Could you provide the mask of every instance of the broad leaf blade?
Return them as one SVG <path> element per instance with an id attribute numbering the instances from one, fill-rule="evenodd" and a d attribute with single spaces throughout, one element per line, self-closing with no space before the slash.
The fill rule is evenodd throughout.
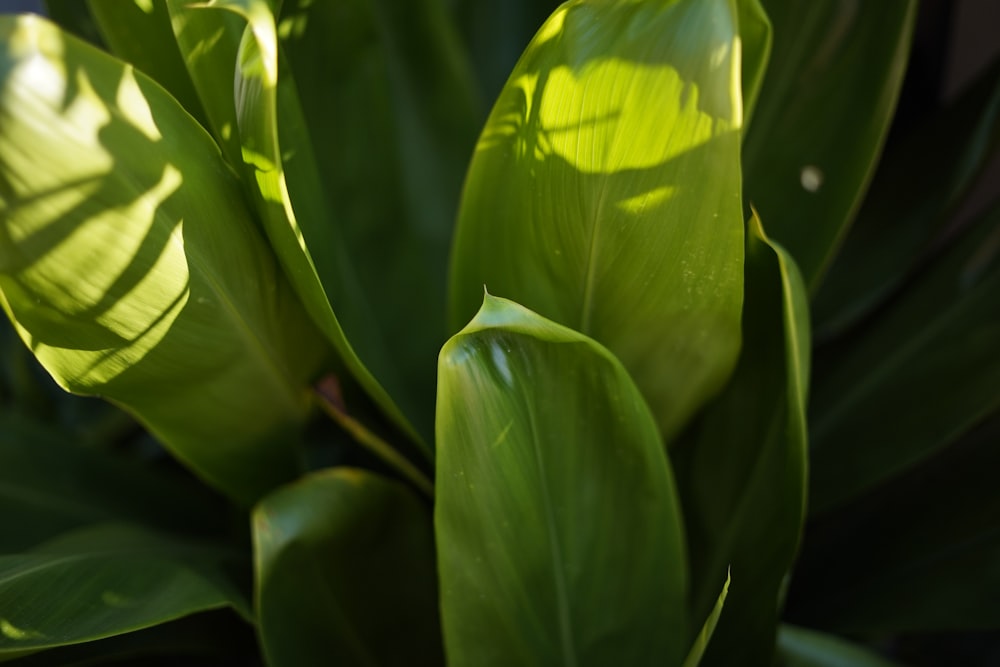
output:
<path id="1" fill-rule="evenodd" d="M 791 253 L 800 267 L 808 287 L 813 291 L 854 215 L 870 179 L 893 114 L 908 56 L 916 10 L 916 0 L 887 0 L 876 2 L 761 0 L 773 24 L 775 41 L 770 64 L 744 147 L 743 166 L 746 196 L 768 224 L 769 233 Z"/>
<path id="2" fill-rule="evenodd" d="M 232 11 L 248 22 L 237 55 L 235 106 L 243 157 L 267 235 L 303 304 L 353 376 L 387 415 L 431 456 L 424 437 L 430 428 L 424 423 L 423 433 L 413 424 L 424 415 L 415 407 L 413 394 L 407 390 L 399 369 L 394 365 L 385 338 L 364 294 L 341 225 L 330 223 L 328 205 L 309 130 L 294 79 L 284 73 L 287 66 L 279 41 L 274 6 L 266 0 L 212 0 L 208 5 Z"/>
<path id="3" fill-rule="evenodd" d="M 654 422 L 640 394 L 619 362 L 606 350 L 585 337 L 502 299 L 487 296 L 478 317 L 445 345 L 439 363 L 437 484 L 435 513 L 445 645 L 451 665 L 577 665 L 638 664 L 680 665 L 689 644 L 686 604 L 687 573 L 683 533 L 671 472 Z"/>
<path id="4" fill-rule="evenodd" d="M 950 107 L 931 116 L 888 147 L 857 220 L 815 298 L 814 309 L 818 337 L 830 338 L 842 333 L 874 311 L 904 285 L 907 278 L 933 250 L 961 207 L 966 196 L 998 152 L 1000 145 L 1000 64 L 999 60 L 978 82 Z M 925 159 L 933 155 L 933 168 L 926 168 Z"/>
<path id="5" fill-rule="evenodd" d="M 511 75 L 480 138 L 466 182 L 452 260 L 450 321 L 455 329 L 476 311 L 483 285 L 602 343 L 621 359 L 643 393 L 668 441 L 708 397 L 719 390 L 733 368 L 739 347 L 739 318 L 742 296 L 743 221 L 741 212 L 739 159 L 742 113 L 736 7 L 727 0 L 658 0 L 654 2 L 570 2 L 558 9 L 540 30 Z"/>
<path id="6" fill-rule="evenodd" d="M 784 579 L 790 569 L 798 547 L 805 510 L 806 478 L 806 436 L 805 407 L 809 376 L 809 331 L 805 288 L 792 258 L 781 248 L 767 239 L 756 215 L 749 224 L 746 275 L 747 290 L 743 318 L 745 347 L 736 372 L 720 397 L 706 408 L 689 440 L 677 447 L 675 461 L 691 546 L 695 619 L 707 617 L 729 568 L 734 581 L 713 640 L 708 646 L 704 664 L 767 664 L 772 654 Z"/>
<path id="7" fill-rule="evenodd" d="M 175 40 L 165 0 L 87 0 L 87 4 L 110 51 L 119 58 L 131 64 L 158 82 L 193 116 L 204 124 L 205 115 Z"/>
<path id="8" fill-rule="evenodd" d="M 738 0 L 738 19 L 741 57 L 743 111 L 743 130 L 745 134 L 751 124 L 751 120 L 764 79 L 770 57 L 773 39 L 771 23 L 760 0 Z"/>
<path id="9" fill-rule="evenodd" d="M 98 522 L 125 521 L 185 534 L 218 535 L 224 530 L 227 515 L 220 511 L 221 502 L 201 488 L 162 476 L 150 469 L 103 452 L 71 443 L 65 434 L 17 415 L 0 412 L 0 503 L 5 515 L 5 529 L 0 535 L 0 553 L 11 553 L 26 549 L 67 530 Z"/>
<path id="10" fill-rule="evenodd" d="M 336 468 L 314 474 L 269 495 L 253 511 L 259 632 L 269 666 L 340 665 L 442 665 L 433 538 L 430 513 L 408 489 L 362 469 Z"/>
<path id="11" fill-rule="evenodd" d="M 325 350 L 254 227 L 237 184 L 208 135 L 161 88 L 136 70 L 62 33 L 41 18 L 3 18 L 0 28 L 4 50 L 0 64 L 0 299 L 22 338 L 58 382 L 72 392 L 102 395 L 130 410 L 185 463 L 233 497 L 247 503 L 296 473 L 300 462 L 293 446 L 296 426 L 304 419 L 310 406 L 305 388 Z"/>
<path id="12" fill-rule="evenodd" d="M 0 654 L 61 646 L 114 636 L 164 623 L 197 612 L 233 605 L 248 617 L 248 606 L 222 572 L 221 565 L 230 555 L 215 548 L 191 544 L 123 524 L 107 524 L 77 530 L 21 554 L 0 555 L 0 597 L 4 602 L 0 615 Z"/>
<path id="13" fill-rule="evenodd" d="M 817 378 L 811 410 L 811 436 L 812 442 L 811 511 L 817 513 L 831 508 L 941 450 L 1000 407 L 1000 298 L 1000 205 L 982 219 L 931 265 L 857 335 L 821 351 L 817 358 Z"/>

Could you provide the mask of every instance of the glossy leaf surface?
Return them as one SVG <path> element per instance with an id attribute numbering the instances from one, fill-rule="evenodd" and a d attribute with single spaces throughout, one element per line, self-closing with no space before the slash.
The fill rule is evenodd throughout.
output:
<path id="1" fill-rule="evenodd" d="M 694 428 L 692 438 L 677 447 L 675 461 L 692 554 L 694 618 L 707 617 L 729 568 L 733 582 L 714 638 L 705 654 L 704 665 L 767 664 L 772 655 L 783 582 L 797 552 L 805 509 L 806 485 L 806 436 L 805 407 L 809 376 L 810 342 L 805 288 L 792 258 L 781 248 L 767 239 L 756 216 L 749 226 L 746 271 L 746 298 L 743 315 L 745 349 L 733 378 L 718 399 L 707 407 Z"/>
<path id="2" fill-rule="evenodd" d="M 556 11 L 539 31 L 507 82 L 480 138 L 466 182 L 452 259 L 451 320 L 454 329 L 474 314 L 484 285 L 604 344 L 621 359 L 643 393 L 668 441 L 698 406 L 719 389 L 732 370 L 738 352 L 743 252 L 739 160 L 742 113 L 736 5 L 726 0 L 659 0 L 652 2 L 569 2 Z"/>
<path id="3" fill-rule="evenodd" d="M 437 584 L 431 514 L 407 488 L 372 473 L 356 469 L 335 468 L 310 475 L 267 496 L 253 512 L 259 633 L 268 664 L 274 667 L 341 664 L 390 666 L 394 665 L 435 666 L 443 664 L 437 606 Z"/>
<path id="4" fill-rule="evenodd" d="M 198 474 L 244 503 L 295 474 L 299 464 L 293 445 L 295 426 L 305 418 L 309 403 L 305 389 L 325 350 L 255 229 L 238 186 L 208 135 L 156 84 L 132 68 L 64 34 L 42 18 L 2 18 L 0 40 L 4 46 L 0 68 L 0 299 L 24 341 L 61 386 L 76 393 L 101 395 L 126 407 Z"/>
<path id="5" fill-rule="evenodd" d="M 907 59 L 916 11 L 917 0 L 890 0 L 871 2 L 761 0 L 775 31 L 770 64 L 744 147 L 743 159 L 746 196 L 767 223 L 770 235 L 788 249 L 800 267 L 808 287 L 813 291 L 856 211 L 869 182 L 894 110 Z"/>
<path id="6" fill-rule="evenodd" d="M 584 336 L 545 319 L 512 302 L 488 296 L 476 318 L 444 346 L 439 364 L 437 482 L 435 516 L 446 654 L 451 665 L 578 665 L 645 664 L 680 665 L 689 646 L 686 606 L 687 577 L 683 533 L 671 472 L 651 413 L 621 364 L 605 349 Z"/>
<path id="7" fill-rule="evenodd" d="M 23 553 L 0 555 L 0 599 L 4 602 L 0 611 L 0 653 L 26 651 L 90 641 L 142 629 L 205 610 L 235 605 L 248 618 L 250 610 L 219 567 L 229 555 L 212 547 L 199 546 L 123 524 L 103 524 L 74 531 Z"/>
<path id="8" fill-rule="evenodd" d="M 855 337 L 822 351 L 817 360 L 818 371 L 811 408 L 811 435 L 812 441 L 811 512 L 822 512 L 919 462 L 952 442 L 1000 406 L 1000 298 L 1000 206 L 980 221 L 908 286 L 907 290 Z"/>

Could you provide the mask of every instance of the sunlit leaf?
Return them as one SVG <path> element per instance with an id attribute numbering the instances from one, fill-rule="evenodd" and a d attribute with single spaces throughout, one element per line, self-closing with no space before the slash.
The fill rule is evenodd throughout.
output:
<path id="1" fill-rule="evenodd" d="M 652 416 L 622 365 L 605 349 L 584 336 L 542 318 L 512 302 L 488 296 L 475 320 L 447 343 L 440 356 L 437 419 L 438 454 L 435 517 L 446 652 L 452 665 L 680 665 L 689 646 L 686 600 L 687 577 L 683 533 L 671 472 Z"/>
<path id="2" fill-rule="evenodd" d="M 205 115 L 175 40 L 165 0 L 85 0 L 111 53 L 134 66 L 152 78 L 169 91 L 188 112 L 201 122 L 205 123 Z"/>
<path id="3" fill-rule="evenodd" d="M 60 646 L 114 636 L 166 622 L 201 611 L 233 605 L 249 618 L 249 607 L 222 572 L 221 566 L 231 555 L 218 549 L 185 542 L 122 524 L 107 524 L 77 530 L 22 553 L 0 556 L 0 654 Z"/>
<path id="4" fill-rule="evenodd" d="M 1000 205 L 934 262 L 855 337 L 819 351 L 810 422 L 812 452 L 811 511 L 821 512 L 845 501 L 882 480 L 890 478 L 948 445 L 1000 406 L 1000 298 Z"/>
<path id="5" fill-rule="evenodd" d="M 421 445 L 429 458 L 430 449 L 422 435 L 428 435 L 429 426 L 423 423 L 423 434 L 414 425 L 415 419 L 427 420 L 415 406 L 416 399 L 393 360 L 387 341 L 388 332 L 381 330 L 358 276 L 354 259 L 349 252 L 343 220 L 331 219 L 334 210 L 320 174 L 306 117 L 293 76 L 289 76 L 272 3 L 265 0 L 213 0 L 207 5 L 234 12 L 248 22 L 237 58 L 235 106 L 243 157 L 255 186 L 256 200 L 269 238 L 305 307 L 336 350 L 352 375 L 395 423 Z"/>
<path id="6" fill-rule="evenodd" d="M 413 493 L 398 484 L 362 470 L 339 468 L 316 473 L 269 495 L 253 511 L 259 633 L 268 664 L 274 667 L 320 665 L 440 666 L 443 662 L 437 606 L 437 587 L 431 514 Z"/>
<path id="7" fill-rule="evenodd" d="M 38 17 L 0 18 L 0 300 L 25 342 L 61 386 L 76 393 L 101 395 L 127 408 L 197 473 L 244 503 L 296 474 L 300 464 L 294 446 L 295 428 L 310 406 L 305 387 L 326 351 L 257 233 L 238 186 L 211 139 L 161 88 L 136 70 L 68 36 Z"/>
<path id="8" fill-rule="evenodd" d="M 720 397 L 706 409 L 688 439 L 678 446 L 674 457 L 691 548 L 694 618 L 706 618 L 730 569 L 734 581 L 712 642 L 708 646 L 703 665 L 767 664 L 772 654 L 783 583 L 797 551 L 805 509 L 806 479 L 806 395 L 809 382 L 809 330 L 805 289 L 793 260 L 781 247 L 768 240 L 756 216 L 749 225 L 746 272 L 746 297 L 743 316 L 745 348 L 733 377 Z"/>
<path id="9" fill-rule="evenodd" d="M 893 113 L 908 57 L 917 5 L 916 0 L 881 0 L 877 2 L 829 0 L 761 0 L 774 28 L 774 43 L 769 66 L 752 123 L 747 133 L 743 157 L 746 196 L 767 223 L 770 235 L 788 249 L 800 267 L 808 287 L 813 291 L 856 211 L 870 179 Z"/>
<path id="10" fill-rule="evenodd" d="M 451 322 L 455 330 L 476 311 L 483 285 L 604 344 L 622 361 L 645 396 L 667 441 L 708 397 L 719 390 L 733 368 L 739 348 L 743 245 L 739 160 L 742 115 L 740 58 L 735 5 L 727 0 L 658 0 L 651 2 L 569 2 L 555 12 L 537 34 L 508 81 L 481 136 L 466 181 L 452 261 Z"/>

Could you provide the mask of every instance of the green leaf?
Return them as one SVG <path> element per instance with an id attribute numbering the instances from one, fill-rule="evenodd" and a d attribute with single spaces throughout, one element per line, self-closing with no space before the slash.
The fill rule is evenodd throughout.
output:
<path id="1" fill-rule="evenodd" d="M 222 572 L 221 566 L 231 555 L 215 548 L 185 542 L 122 524 L 103 524 L 74 531 L 21 554 L 0 555 L 0 598 L 5 602 L 0 610 L 0 657 L 7 653 L 63 646 L 128 633 L 202 611 L 231 606 L 249 618 L 248 606 Z"/>
<path id="2" fill-rule="evenodd" d="M 24 341 L 61 386 L 76 393 L 101 395 L 129 409 L 178 457 L 211 483 L 245 504 L 297 473 L 300 463 L 294 447 L 295 429 L 309 411 L 308 382 L 326 351 L 258 235 L 235 180 L 208 135 L 160 87 L 136 70 L 66 35 L 39 17 L 0 18 L 0 255 L 0 300 Z"/>
<path id="3" fill-rule="evenodd" d="M 158 474 L 149 468 L 103 452 L 71 443 L 65 434 L 16 414 L 0 412 L 0 503 L 5 515 L 4 529 L 0 534 L 0 553 L 11 553 L 23 550 L 70 529 L 97 522 L 126 521 L 185 534 L 218 535 L 224 530 L 226 517 L 217 499 L 202 488 Z"/>
<path id="4" fill-rule="evenodd" d="M 997 353 L 1000 323 L 1000 205 L 996 207 L 908 285 L 906 290 L 855 336 L 818 352 L 816 380 L 811 408 L 812 471 L 811 482 L 811 512 L 818 513 L 831 508 L 942 449 L 1000 407 L 1000 357 Z"/>
<path id="5" fill-rule="evenodd" d="M 891 662 L 864 648 L 828 634 L 784 624 L 779 631 L 779 667 L 895 667 L 896 663 Z"/>
<path id="6" fill-rule="evenodd" d="M 710 641 L 723 611 L 731 580 L 728 572 L 726 580 L 714 607 L 702 627 L 684 662 L 682 667 L 696 667 L 700 664 L 705 651 Z"/>
<path id="7" fill-rule="evenodd" d="M 87 0 L 87 4 L 110 51 L 119 58 L 133 65 L 163 86 L 191 115 L 204 124 L 205 115 L 175 40 L 165 0 Z"/>
<path id="8" fill-rule="evenodd" d="M 762 5 L 760 0 L 737 0 L 739 33 L 741 57 L 743 111 L 743 133 L 751 124 L 752 116 L 766 73 L 773 40 L 771 23 Z"/>
<path id="9" fill-rule="evenodd" d="M 664 0 L 614 3 L 589 0 L 566 3 L 542 27 L 513 72 L 479 140 L 465 185 L 452 261 L 451 322 L 456 329 L 475 312 L 483 285 L 604 344 L 624 363 L 644 395 L 668 441 L 706 399 L 719 390 L 733 369 L 739 348 L 743 244 L 739 160 L 742 113 L 736 7 L 727 0 Z"/>
<path id="10" fill-rule="evenodd" d="M 773 25 L 775 38 L 770 65 L 744 146 L 743 169 L 746 196 L 768 224 L 769 233 L 791 253 L 800 267 L 808 287 L 814 291 L 865 193 L 892 117 L 905 70 L 916 12 L 917 0 L 887 0 L 876 2 L 761 0 Z"/>
<path id="11" fill-rule="evenodd" d="M 287 66 L 278 39 L 279 34 L 271 1 L 263 0 L 213 0 L 208 5 L 232 11 L 248 22 L 239 50 L 236 73 L 236 111 L 243 154 L 267 235 L 306 309 L 338 353 L 351 374 L 381 408 L 405 432 L 420 445 L 428 459 L 432 454 L 413 422 L 421 416 L 390 353 L 384 332 L 380 329 L 360 283 L 345 238 L 342 224 L 331 224 L 329 204 L 294 79 L 285 73 Z"/>
<path id="12" fill-rule="evenodd" d="M 253 511 L 259 632 L 267 662 L 274 667 L 341 664 L 350 665 L 443 665 L 437 605 L 437 586 L 431 514 L 406 487 L 359 469 L 335 468 L 313 474 L 267 496 Z"/>
<path id="13" fill-rule="evenodd" d="M 44 6 L 48 17 L 64 30 L 102 49 L 105 47 L 103 40 L 92 13 L 88 2 L 79 0 L 44 0 Z"/>
<path id="14" fill-rule="evenodd" d="M 904 633 L 992 630 L 1000 626 L 1000 534 L 995 517 L 1000 516 L 1000 496 L 997 492 L 996 472 L 1000 466 L 1000 411 L 995 411 L 983 425 L 901 477 L 812 522 L 789 597 L 789 610 L 797 621 L 873 638 Z"/>
<path id="15" fill-rule="evenodd" d="M 439 361 L 437 482 L 435 516 L 446 652 L 452 665 L 680 665 L 689 645 L 686 605 L 687 572 L 683 532 L 672 476 L 653 418 L 624 368 L 607 350 L 582 335 L 544 319 L 514 303 L 487 295 L 477 318 L 445 345 Z"/>
<path id="16" fill-rule="evenodd" d="M 933 248 L 963 205 L 966 197 L 1000 147 L 1000 60 L 962 96 L 944 111 L 933 114 L 894 144 L 888 145 L 870 190 L 843 247 L 815 298 L 814 309 L 818 338 L 840 334 L 885 303 Z M 926 168 L 925 159 L 933 155 L 933 168 Z"/>
<path id="17" fill-rule="evenodd" d="M 290 182 L 292 208 L 299 209 L 301 197 L 315 197 L 320 219 L 303 232 L 336 313 L 362 298 L 372 314 L 375 331 L 385 344 L 380 351 L 365 343 L 373 333 L 353 326 L 345 314 L 342 318 L 347 336 L 376 377 L 389 377 L 384 367 L 389 366 L 400 382 L 385 387 L 424 436 L 431 440 L 436 355 L 445 339 L 445 284 L 448 254 L 462 182 L 481 122 L 466 59 L 440 0 L 352 0 L 335 3 L 289 0 L 283 3 L 277 26 L 285 63 L 279 63 L 279 88 L 282 76 L 294 81 L 322 187 L 311 193 Z M 351 260 L 359 294 L 333 289 L 335 263 Z M 347 250 L 342 257 L 328 251 L 321 227 L 337 227 Z M 282 117 L 279 97 L 278 133 L 284 147 L 291 121 Z"/>
<path id="18" fill-rule="evenodd" d="M 809 383 L 809 328 L 805 289 L 792 257 L 765 236 L 759 220 L 755 215 L 749 223 L 746 272 L 746 297 L 743 316 L 744 350 L 735 374 L 720 397 L 706 408 L 687 440 L 677 446 L 674 458 L 689 537 L 692 568 L 694 618 L 704 618 L 710 613 L 720 587 L 730 569 L 734 581 L 712 643 L 708 646 L 704 664 L 767 664 L 771 657 L 785 577 L 790 569 L 798 547 L 805 510 L 806 484 L 806 396 Z"/>

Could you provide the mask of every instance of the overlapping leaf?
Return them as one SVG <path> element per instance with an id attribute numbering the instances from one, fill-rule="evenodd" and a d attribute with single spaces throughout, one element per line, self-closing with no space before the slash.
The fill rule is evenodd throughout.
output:
<path id="1" fill-rule="evenodd" d="M 815 631 L 783 624 L 779 634 L 779 658 L 777 663 L 778 667 L 898 667 L 895 663 L 887 660 L 867 649 L 835 636 Z"/>
<path id="2" fill-rule="evenodd" d="M 1000 298 L 1000 207 L 995 208 L 937 260 L 855 338 L 824 350 L 817 358 L 817 374 L 810 420 L 812 444 L 811 511 L 818 512 L 832 508 L 875 484 L 901 472 L 943 448 L 1000 407 Z"/>
<path id="3" fill-rule="evenodd" d="M 793 260 L 784 250 L 767 239 L 756 216 L 751 220 L 748 238 L 746 278 L 747 291 L 743 317 L 745 349 L 733 377 L 720 397 L 705 410 L 690 439 L 677 447 L 675 461 L 692 552 L 693 606 L 695 618 L 707 617 L 730 568 L 733 582 L 713 640 L 708 646 L 703 665 L 767 664 L 772 654 L 784 580 L 798 548 L 805 509 L 806 479 L 806 438 L 805 407 L 809 381 L 809 330 L 805 290 Z"/>
<path id="4" fill-rule="evenodd" d="M 774 48 L 752 124 L 748 130 L 743 155 L 745 194 L 767 223 L 770 235 L 788 249 L 800 267 L 808 287 L 813 291 L 856 211 L 870 179 L 893 113 L 908 57 L 916 11 L 916 0 L 890 0 L 871 2 L 761 0 L 774 28 Z"/>
<path id="5" fill-rule="evenodd" d="M 269 495 L 253 511 L 259 633 L 268 664 L 274 667 L 339 664 L 436 667 L 443 664 L 437 606 L 437 585 L 431 515 L 414 494 L 398 484 L 362 470 L 339 468 L 316 473 Z"/>
<path id="6" fill-rule="evenodd" d="M 476 318 L 444 346 L 439 364 L 437 482 L 435 516 L 446 652 L 451 665 L 681 665 L 690 643 L 686 605 L 687 576 L 683 532 L 671 473 L 653 417 L 621 364 L 605 349 L 589 339 L 505 300 L 488 296 Z"/>
<path id="7" fill-rule="evenodd" d="M 665 0 L 611 3 L 591 0 L 566 3 L 549 18 L 523 55 L 496 104 L 479 141 L 466 182 L 452 261 L 451 322 L 455 329 L 475 312 L 483 285 L 606 345 L 628 367 L 668 440 L 730 374 L 738 352 L 743 254 L 739 159 L 742 116 L 740 60 L 736 4 L 727 0 Z"/>
<path id="8" fill-rule="evenodd" d="M 309 400 L 304 389 L 326 350 L 257 233 L 238 186 L 211 139 L 160 87 L 132 68 L 64 34 L 42 18 L 29 16 L 0 19 L 0 129 L 0 299 L 22 338 L 57 381 L 71 392 L 102 395 L 128 408 L 183 461 L 231 496 L 247 502 L 296 473 L 299 463 L 293 444 L 295 427 L 306 415 Z"/>
<path id="9" fill-rule="evenodd" d="M 233 605 L 249 618 L 249 607 L 223 573 L 222 565 L 231 555 L 216 548 L 188 543 L 124 524 L 104 524 L 77 530 L 22 553 L 0 555 L 0 654 L 38 650 L 119 635 L 173 620 L 193 613 Z"/>

